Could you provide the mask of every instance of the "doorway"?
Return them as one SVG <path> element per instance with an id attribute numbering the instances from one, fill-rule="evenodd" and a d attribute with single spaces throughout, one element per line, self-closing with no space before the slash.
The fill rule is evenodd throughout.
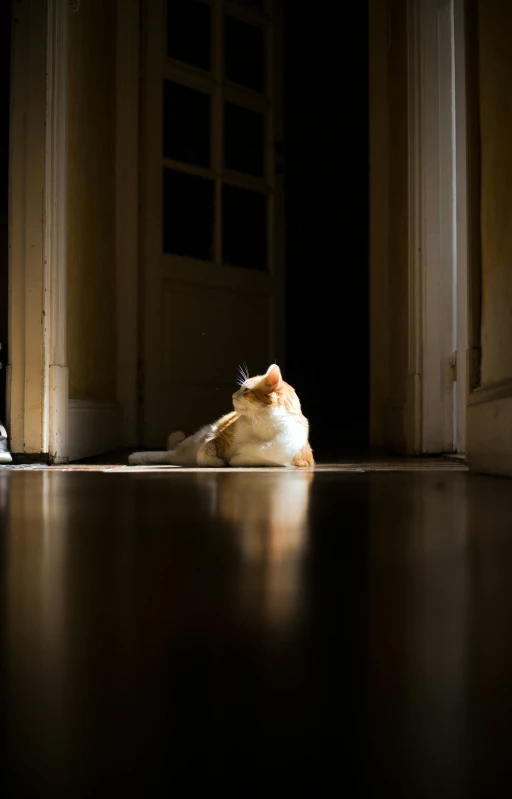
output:
<path id="1" fill-rule="evenodd" d="M 144 5 L 141 161 L 141 362 L 139 388 L 139 441 L 146 446 L 162 446 L 170 429 L 190 431 L 228 410 L 237 362 L 246 361 L 253 374 L 275 360 L 284 367 L 285 379 L 295 386 L 311 424 L 311 442 L 318 457 L 335 456 L 342 449 L 367 447 L 369 438 L 369 293 L 368 12 L 365 4 L 356 4 L 345 12 L 348 35 L 342 46 L 329 14 L 313 14 L 289 0 L 252 2 L 153 0 Z"/>
<path id="2" fill-rule="evenodd" d="M 352 3 L 343 7 L 343 36 L 326 8 L 284 0 L 284 95 L 286 158 L 285 187 L 286 223 L 286 377 L 299 393 L 305 415 L 310 419 L 312 446 L 317 456 L 332 457 L 344 450 L 368 446 L 369 438 L 369 277 L 368 18 L 367 3 Z"/>

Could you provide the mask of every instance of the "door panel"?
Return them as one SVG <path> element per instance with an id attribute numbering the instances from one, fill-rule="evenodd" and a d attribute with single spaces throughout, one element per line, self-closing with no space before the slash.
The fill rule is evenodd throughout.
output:
<path id="1" fill-rule="evenodd" d="M 188 383 L 198 381 L 208 383 L 222 382 L 230 386 L 233 381 L 232 362 L 239 363 L 244 360 L 256 363 L 265 361 L 269 351 L 269 319 L 268 298 L 264 295 L 255 295 L 248 293 L 233 293 L 223 290 L 175 284 L 165 282 L 164 287 L 164 328 L 165 340 L 163 344 L 165 376 L 178 382 Z M 187 338 L 187 349 L 173 346 L 172 342 L 179 341 L 185 330 Z"/>
<path id="2" fill-rule="evenodd" d="M 174 428 L 192 430 L 209 420 L 230 410 L 230 398 L 233 391 L 233 365 L 244 361 L 254 364 L 266 363 L 269 354 L 270 320 L 269 297 L 265 294 L 254 294 L 250 292 L 233 292 L 223 289 L 181 284 L 176 281 L 164 281 L 163 286 L 163 298 L 162 385 L 163 397 L 161 416 L 158 423 L 166 429 L 171 418 Z M 186 347 L 175 345 L 186 337 Z M 205 408 L 209 415 L 205 418 Z"/>
<path id="3" fill-rule="evenodd" d="M 282 362 L 282 344 L 277 323 L 282 318 L 283 234 L 274 221 L 282 216 L 282 175 L 275 176 L 274 143 L 281 136 L 276 71 L 280 27 L 276 19 L 279 3 L 236 3 L 220 0 L 152 0 L 144 5 L 143 54 L 141 216 L 142 261 L 141 266 L 141 342 L 140 441 L 147 446 L 162 446 L 171 430 L 182 429 L 188 432 L 230 410 L 237 365 L 244 360 L 252 373 L 265 369 L 277 356 Z"/>

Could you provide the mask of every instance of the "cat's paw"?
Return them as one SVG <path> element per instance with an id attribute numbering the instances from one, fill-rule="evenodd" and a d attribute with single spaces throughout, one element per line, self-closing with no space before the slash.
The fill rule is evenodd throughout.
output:
<path id="1" fill-rule="evenodd" d="M 142 465 L 144 464 L 144 460 L 140 453 L 135 452 L 135 453 L 130 454 L 128 458 L 128 465 Z"/>
<path id="2" fill-rule="evenodd" d="M 211 468 L 214 467 L 222 467 L 226 465 L 225 461 L 215 456 L 210 456 L 198 453 L 197 460 L 198 466 Z"/>
<path id="3" fill-rule="evenodd" d="M 167 450 L 171 450 L 175 449 L 178 444 L 182 442 L 185 438 L 184 432 L 180 431 L 174 431 L 168 436 L 167 443 Z"/>
<path id="4" fill-rule="evenodd" d="M 256 465 L 254 464 L 248 463 L 247 457 L 236 454 L 231 457 L 229 461 L 229 467 L 244 467 Z"/>

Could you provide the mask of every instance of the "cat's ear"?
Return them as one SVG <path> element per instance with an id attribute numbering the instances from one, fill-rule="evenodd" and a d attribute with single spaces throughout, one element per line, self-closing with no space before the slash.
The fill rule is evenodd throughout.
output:
<path id="1" fill-rule="evenodd" d="M 262 382 L 264 389 L 267 393 L 271 393 L 278 390 L 282 384 L 282 377 L 280 369 L 276 364 L 272 364 L 268 369 L 266 373 L 263 378 Z"/>

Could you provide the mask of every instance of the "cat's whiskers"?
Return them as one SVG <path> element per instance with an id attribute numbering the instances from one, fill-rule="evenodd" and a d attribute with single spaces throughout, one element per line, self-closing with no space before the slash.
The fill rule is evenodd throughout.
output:
<path id="1" fill-rule="evenodd" d="M 238 366 L 238 374 L 236 380 L 237 385 L 241 388 L 243 385 L 249 377 L 249 376 L 246 364 L 245 363 Z"/>

